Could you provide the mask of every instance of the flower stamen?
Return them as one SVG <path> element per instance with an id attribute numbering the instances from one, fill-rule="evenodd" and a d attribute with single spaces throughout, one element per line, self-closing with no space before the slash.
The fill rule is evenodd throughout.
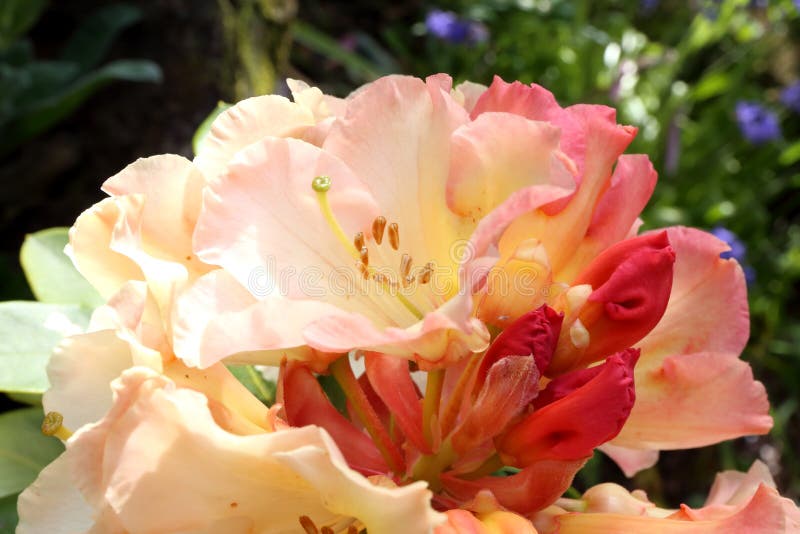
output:
<path id="1" fill-rule="evenodd" d="M 388 227 L 388 235 L 390 246 L 395 250 L 399 249 L 400 242 L 399 227 L 397 223 L 391 223 Z"/>
<path id="2" fill-rule="evenodd" d="M 377 216 L 373 222 L 372 227 L 372 234 L 375 241 L 379 246 L 382 242 L 385 228 L 387 223 L 386 219 L 382 216 Z"/>
<path id="3" fill-rule="evenodd" d="M 407 278 L 410 272 L 412 261 L 412 259 L 409 254 L 405 253 L 401 256 L 400 267 L 400 274 L 402 278 Z"/>

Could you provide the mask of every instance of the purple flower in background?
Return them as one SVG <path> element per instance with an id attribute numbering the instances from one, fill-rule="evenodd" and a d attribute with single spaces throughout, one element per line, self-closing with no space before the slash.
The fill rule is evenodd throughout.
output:
<path id="1" fill-rule="evenodd" d="M 744 272 L 747 283 L 752 283 L 755 279 L 755 270 L 749 265 L 745 264 L 747 250 L 746 246 L 738 237 L 734 232 L 722 226 L 717 226 L 710 231 L 714 236 L 728 244 L 731 249 L 721 253 L 720 257 L 724 259 L 734 259 L 741 264 Z"/>
<path id="2" fill-rule="evenodd" d="M 759 103 L 744 101 L 739 101 L 736 106 L 736 116 L 741 133 L 748 141 L 754 144 L 760 144 L 780 137 L 781 132 L 777 116 Z"/>
<path id="3" fill-rule="evenodd" d="M 780 99 L 785 106 L 798 113 L 800 113 L 800 80 L 788 86 L 782 91 Z"/>
<path id="4" fill-rule="evenodd" d="M 484 24 L 474 21 L 466 20 L 459 17 L 454 12 L 435 9 L 428 13 L 425 23 L 429 33 L 443 40 L 454 43 L 474 43 L 486 41 L 488 37 L 488 30 Z"/>
<path id="5" fill-rule="evenodd" d="M 650 14 L 656 10 L 660 3 L 660 0 L 640 0 L 640 7 L 641 11 L 645 14 Z"/>

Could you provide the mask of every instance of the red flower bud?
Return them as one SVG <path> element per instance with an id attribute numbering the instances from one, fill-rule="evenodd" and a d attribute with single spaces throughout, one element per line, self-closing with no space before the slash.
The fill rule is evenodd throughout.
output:
<path id="1" fill-rule="evenodd" d="M 544 373 L 550 364 L 551 359 L 559 337 L 563 315 L 558 313 L 547 305 L 543 305 L 537 309 L 526 313 L 506 328 L 493 342 L 484 356 L 478 371 L 476 381 L 476 390 L 482 386 L 491 367 L 500 359 L 507 356 L 525 356 L 532 355 L 535 360 L 537 368 L 540 374 Z"/>
<path id="2" fill-rule="evenodd" d="M 573 371 L 557 378 L 548 384 L 534 404 L 538 408 L 496 440 L 497 449 L 506 464 L 523 467 L 544 459 L 575 460 L 590 456 L 594 448 L 610 440 L 619 433 L 632 408 L 635 399 L 633 369 L 639 355 L 639 349 L 627 349 L 608 358 L 604 364 L 592 368 Z"/>
<path id="3" fill-rule="evenodd" d="M 575 281 L 573 285 L 590 284 L 593 290 L 586 304 L 579 314 L 579 319 L 589 334 L 589 344 L 582 348 L 574 348 L 563 335 L 558 346 L 558 356 L 552 363 L 547 375 L 554 376 L 569 370 L 586 366 L 607 356 L 635 344 L 654 328 L 664 314 L 671 293 L 675 255 L 665 232 L 647 234 L 620 242 L 606 250 L 595 259 Z"/>

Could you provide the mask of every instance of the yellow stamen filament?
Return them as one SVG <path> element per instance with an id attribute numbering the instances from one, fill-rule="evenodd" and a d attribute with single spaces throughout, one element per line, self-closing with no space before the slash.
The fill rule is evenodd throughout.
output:
<path id="1" fill-rule="evenodd" d="M 409 254 L 404 253 L 401 258 L 400 267 L 400 271 L 401 277 L 406 278 L 408 277 L 411 269 L 412 259 Z"/>
<path id="2" fill-rule="evenodd" d="M 391 223 L 388 227 L 388 234 L 389 242 L 391 246 L 394 250 L 398 250 L 400 243 L 399 228 L 397 223 Z"/>
<path id="3" fill-rule="evenodd" d="M 317 199 L 322 213 L 326 221 L 337 238 L 355 258 L 359 259 L 359 250 L 354 247 L 352 242 L 347 236 L 334 215 L 327 197 L 327 193 L 332 184 L 330 177 L 323 175 L 315 177 L 312 181 L 312 188 L 317 194 Z"/>
<path id="4" fill-rule="evenodd" d="M 63 417 L 59 412 L 51 411 L 46 414 L 41 425 L 41 430 L 44 435 L 49 436 L 54 436 L 64 441 L 68 439 L 72 436 L 72 432 L 63 426 Z"/>
<path id="5" fill-rule="evenodd" d="M 366 248 L 365 246 L 360 248 L 359 253 L 361 262 L 365 267 L 369 265 L 369 255 L 367 247 Z"/>
<path id="6" fill-rule="evenodd" d="M 372 227 L 372 232 L 373 238 L 379 246 L 382 242 L 385 228 L 387 222 L 384 216 L 377 216 L 373 222 Z"/>

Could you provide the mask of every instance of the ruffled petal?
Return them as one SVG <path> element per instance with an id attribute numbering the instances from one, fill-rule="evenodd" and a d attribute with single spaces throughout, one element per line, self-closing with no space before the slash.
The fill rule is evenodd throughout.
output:
<path id="1" fill-rule="evenodd" d="M 568 189 L 575 186 L 570 162 L 558 151 L 560 131 L 548 123 L 532 121 L 520 116 L 507 113 L 483 113 L 478 118 L 455 131 L 452 138 L 450 173 L 447 185 L 447 206 L 459 215 L 477 220 L 487 214 L 516 191 L 532 185 L 551 185 Z"/>
<path id="2" fill-rule="evenodd" d="M 103 516 L 112 516 L 126 531 L 207 531 L 213 526 L 236 524 L 257 532 L 278 533 L 300 529 L 299 517 L 306 516 L 317 525 L 345 528 L 354 516 L 368 527 L 383 532 L 400 532 L 387 527 L 412 521 L 418 532 L 431 531 L 439 519 L 429 506 L 430 494 L 421 483 L 402 488 L 378 487 L 348 468 L 337 448 L 323 430 L 313 426 L 248 436 L 232 435 L 216 425 L 203 394 L 176 387 L 170 380 L 141 369 L 127 370 L 114 386 L 116 403 L 101 422 L 86 427 L 72 437 L 69 446 L 74 452 L 72 474 L 87 501 Z"/>
<path id="3" fill-rule="evenodd" d="M 69 231 L 70 242 L 66 250 L 78 270 L 105 299 L 116 293 L 128 280 L 144 280 L 144 275 L 138 265 L 128 257 L 109 248 L 116 222 L 120 216 L 121 208 L 116 199 L 107 198 L 83 212 Z"/>
<path id="4" fill-rule="evenodd" d="M 300 134 L 305 127 L 312 126 L 315 122 L 313 110 L 305 105 L 294 103 L 284 97 L 276 95 L 267 95 L 249 98 L 241 101 L 218 116 L 214 121 L 208 134 L 203 141 L 193 163 L 210 179 L 222 174 L 230 161 L 238 151 L 253 143 L 268 137 L 284 137 Z"/>

